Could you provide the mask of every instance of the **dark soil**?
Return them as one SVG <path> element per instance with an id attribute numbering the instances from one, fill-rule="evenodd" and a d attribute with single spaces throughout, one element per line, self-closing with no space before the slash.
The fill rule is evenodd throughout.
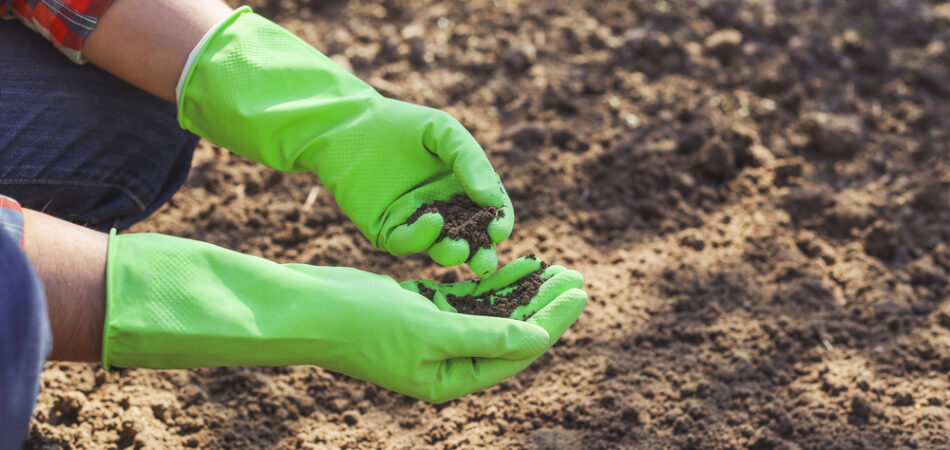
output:
<path id="1" fill-rule="evenodd" d="M 424 214 L 436 212 L 440 214 L 444 220 L 443 230 L 437 241 L 447 237 L 454 240 L 464 240 L 468 242 L 470 247 L 470 258 L 480 248 L 490 248 L 493 242 L 488 234 L 488 226 L 492 220 L 503 216 L 504 211 L 491 206 L 483 207 L 478 205 L 467 196 L 458 196 L 449 201 L 436 201 L 420 206 L 407 220 L 407 224 L 411 224 Z"/>
<path id="2" fill-rule="evenodd" d="M 500 294 L 496 291 L 490 291 L 477 296 L 468 294 L 463 296 L 447 295 L 447 301 L 458 313 L 476 315 L 510 318 L 517 307 L 527 305 L 536 294 L 544 281 L 540 276 L 540 271 L 536 271 L 522 278 L 515 282 L 516 288 L 505 294 Z M 433 301 L 435 295 L 435 291 L 426 287 L 421 282 L 418 286 L 422 295 Z M 527 320 L 531 316 L 527 316 L 522 319 Z"/>
<path id="3" fill-rule="evenodd" d="M 422 283 L 416 283 L 419 290 L 420 295 L 424 296 L 430 300 L 434 300 L 436 294 L 435 290 L 428 287 Z"/>
<path id="4" fill-rule="evenodd" d="M 93 364 L 48 364 L 29 446 L 39 448 L 112 448 L 128 443 L 149 448 L 652 448 L 766 449 L 949 448 L 950 444 L 950 37 L 950 2 L 925 0 L 778 1 L 696 0 L 469 1 L 465 2 L 249 0 L 251 5 L 290 28 L 386 95 L 447 110 L 461 121 L 485 148 L 511 196 L 518 221 L 511 239 L 498 245 L 500 265 L 529 252 L 583 273 L 590 300 L 580 319 L 551 350 L 520 374 L 494 387 L 443 405 L 431 405 L 314 367 L 102 371 Z M 397 259 L 375 250 L 309 174 L 280 174 L 203 143 L 184 189 L 136 230 L 190 237 L 284 262 L 350 266 L 403 279 L 456 280 L 469 269 L 440 267 L 423 254 Z"/>

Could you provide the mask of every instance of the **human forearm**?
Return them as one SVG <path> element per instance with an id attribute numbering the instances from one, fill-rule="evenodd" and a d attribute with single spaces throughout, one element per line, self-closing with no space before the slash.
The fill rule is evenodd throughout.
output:
<path id="1" fill-rule="evenodd" d="M 49 359 L 72 361 L 99 361 L 101 357 L 101 346 L 105 304 L 105 268 L 108 239 L 107 235 L 32 210 L 24 210 L 24 251 L 41 279 L 45 291 L 51 328 L 53 333 L 53 348 Z"/>
<path id="2" fill-rule="evenodd" d="M 140 88 L 171 102 L 175 102 L 175 88 L 188 56 L 205 33 L 230 14 L 232 9 L 219 0 L 115 0 L 85 42 L 84 55 L 92 63 Z"/>

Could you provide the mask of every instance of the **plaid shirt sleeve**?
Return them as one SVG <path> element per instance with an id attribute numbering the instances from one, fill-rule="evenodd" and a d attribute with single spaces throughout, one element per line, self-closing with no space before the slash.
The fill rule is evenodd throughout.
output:
<path id="1" fill-rule="evenodd" d="M 24 220 L 22 210 L 18 202 L 8 197 L 0 195 L 0 233 L 8 236 L 15 242 L 19 243 L 22 248 L 23 240 Z"/>
<path id="2" fill-rule="evenodd" d="M 0 17 L 7 18 L 17 18 L 26 25 L 48 39 L 63 53 L 73 61 L 80 64 L 85 62 L 82 53 L 83 44 L 86 37 L 91 33 L 106 10 L 111 4 L 113 0 L 0 0 Z"/>

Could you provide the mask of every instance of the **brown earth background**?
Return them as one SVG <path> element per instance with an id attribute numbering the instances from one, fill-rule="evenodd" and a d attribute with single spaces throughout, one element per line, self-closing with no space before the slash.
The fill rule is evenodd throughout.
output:
<path id="1" fill-rule="evenodd" d="M 529 253 L 583 272 L 590 302 L 580 319 L 558 344 L 523 373 L 495 387 L 437 407 L 314 367 L 226 368 L 188 371 L 102 370 L 98 365 L 48 364 L 28 448 L 302 448 L 325 447 L 372 448 L 950 448 L 950 308 L 947 280 L 950 257 L 950 2 L 881 0 L 434 1 L 251 1 L 251 6 L 298 34 L 389 96 L 445 109 L 461 120 L 481 142 L 511 193 L 518 219 L 514 235 L 499 247 L 503 263 Z M 351 266 L 404 279 L 457 280 L 472 276 L 466 268 L 440 268 L 422 255 L 398 259 L 374 251 L 311 175 L 276 173 L 204 142 L 195 156 L 192 176 L 170 204 L 133 229 L 194 238 L 279 261 Z"/>

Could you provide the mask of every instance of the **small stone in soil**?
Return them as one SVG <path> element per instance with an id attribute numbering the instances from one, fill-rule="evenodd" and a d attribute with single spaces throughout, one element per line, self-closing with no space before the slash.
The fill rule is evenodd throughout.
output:
<path id="1" fill-rule="evenodd" d="M 870 416 L 872 412 L 872 407 L 869 401 L 864 396 L 858 395 L 852 398 L 851 407 L 851 414 L 856 418 L 866 421 Z"/>
<path id="2" fill-rule="evenodd" d="M 707 37 L 704 43 L 709 53 L 724 62 L 730 62 L 737 53 L 743 38 L 742 34 L 738 30 L 732 29 L 725 29 L 716 32 Z"/>

